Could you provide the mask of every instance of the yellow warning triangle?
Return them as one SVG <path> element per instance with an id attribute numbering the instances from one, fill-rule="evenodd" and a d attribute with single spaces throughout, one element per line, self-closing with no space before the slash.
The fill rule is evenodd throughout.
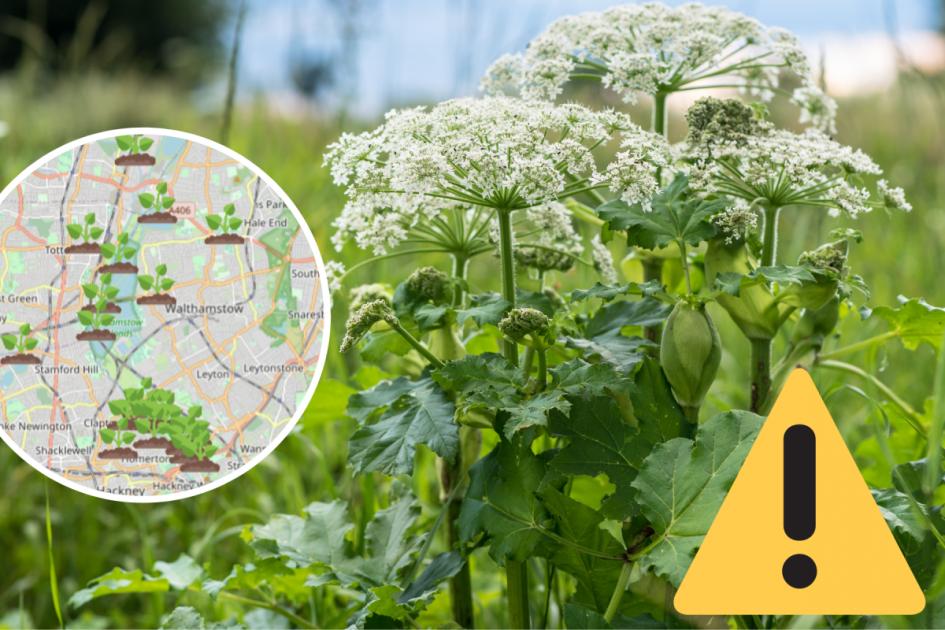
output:
<path id="1" fill-rule="evenodd" d="M 916 614 L 925 607 L 925 599 L 808 372 L 798 368 L 792 373 L 772 409 L 675 596 L 674 605 L 680 613 L 690 615 L 771 614 Z M 785 437 L 787 429 L 800 423 L 812 429 L 815 437 L 814 497 L 815 526 L 809 538 L 795 541 L 785 533 L 783 496 Z M 808 586 L 800 588 L 790 586 L 781 572 L 786 559 L 797 554 L 806 555 L 816 566 L 816 575 Z"/>

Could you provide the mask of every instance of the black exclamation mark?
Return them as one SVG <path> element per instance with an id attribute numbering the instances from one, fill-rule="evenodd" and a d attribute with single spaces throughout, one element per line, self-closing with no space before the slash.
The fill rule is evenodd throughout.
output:
<path id="1" fill-rule="evenodd" d="M 814 431 L 804 424 L 796 424 L 786 429 L 783 440 L 783 529 L 788 537 L 796 541 L 805 541 L 813 535 L 816 525 L 816 441 Z M 782 576 L 786 583 L 794 588 L 803 589 L 813 583 L 817 574 L 817 568 L 813 559 L 804 554 L 795 554 L 786 559 L 782 567 Z"/>

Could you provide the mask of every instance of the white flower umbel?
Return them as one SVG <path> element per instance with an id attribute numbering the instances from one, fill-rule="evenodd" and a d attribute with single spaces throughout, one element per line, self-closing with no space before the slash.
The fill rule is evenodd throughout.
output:
<path id="1" fill-rule="evenodd" d="M 866 184 L 882 174 L 881 168 L 864 152 L 838 143 L 821 131 L 809 129 L 801 133 L 775 129 L 769 122 L 756 120 L 751 109 L 737 101 L 702 98 L 688 111 L 689 135 L 680 153 L 688 167 L 691 185 L 705 194 L 724 195 L 763 211 L 765 217 L 762 264 L 772 265 L 776 258 L 778 212 L 786 206 L 809 206 L 825 208 L 833 216 L 844 214 L 852 218 L 878 207 L 905 209 L 908 205 L 900 188 L 890 188 L 884 180 L 876 182 L 877 193 L 872 193 Z M 728 227 L 729 218 L 722 217 L 720 227 Z"/>
<path id="2" fill-rule="evenodd" d="M 506 97 L 449 100 L 428 110 L 424 108 L 390 111 L 384 124 L 374 131 L 357 135 L 346 134 L 327 151 L 326 158 L 336 183 L 344 187 L 352 205 L 351 219 L 344 227 L 373 225 L 367 218 L 370 214 L 391 215 L 382 221 L 396 225 L 382 230 L 388 243 L 403 237 L 404 216 L 416 221 L 438 211 L 439 205 L 460 204 L 510 210 L 520 209 L 555 201 L 597 186 L 593 181 L 597 173 L 592 149 L 611 139 L 616 132 L 639 132 L 627 116 L 613 112 L 595 112 L 576 104 L 534 103 Z"/>
<path id="3" fill-rule="evenodd" d="M 523 53 L 503 56 L 494 63 L 483 80 L 482 87 L 487 93 L 515 93 L 530 99 L 553 100 L 559 96 L 565 83 L 574 78 L 595 79 L 621 96 L 627 103 L 634 103 L 640 94 L 655 96 L 681 91 L 718 87 L 735 88 L 756 98 L 767 100 L 782 89 L 779 84 L 782 72 L 786 71 L 800 81 L 802 87 L 793 93 L 793 101 L 802 109 L 802 119 L 828 131 L 832 129 L 835 104 L 817 86 L 811 75 L 810 64 L 796 37 L 781 28 L 768 28 L 751 18 L 723 7 L 712 7 L 694 3 L 671 7 L 657 3 L 618 5 L 601 12 L 590 12 L 558 19 L 532 41 Z"/>

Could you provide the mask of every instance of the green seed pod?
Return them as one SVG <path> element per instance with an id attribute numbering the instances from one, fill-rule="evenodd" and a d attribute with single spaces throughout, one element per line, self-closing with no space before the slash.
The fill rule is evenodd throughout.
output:
<path id="1" fill-rule="evenodd" d="M 686 407 L 698 407 L 715 379 L 721 359 L 721 343 L 715 326 L 702 304 L 694 306 L 684 302 L 678 302 L 666 322 L 662 337 L 660 349 L 660 361 L 676 397 L 680 404 Z"/>
<path id="2" fill-rule="evenodd" d="M 771 339 L 776 335 L 781 322 L 781 314 L 773 296 L 762 284 L 742 288 L 738 296 L 722 294 L 717 297 L 717 301 L 727 312 L 739 329 L 750 339 Z M 746 248 L 743 243 L 726 244 L 723 239 L 711 239 L 708 244 L 704 260 L 707 287 L 712 287 L 718 274 L 728 272 L 747 274 L 750 270 Z"/>

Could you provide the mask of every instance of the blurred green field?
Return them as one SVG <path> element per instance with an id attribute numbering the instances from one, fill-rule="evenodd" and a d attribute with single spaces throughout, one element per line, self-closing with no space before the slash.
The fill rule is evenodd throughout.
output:
<path id="1" fill-rule="evenodd" d="M 155 560 L 173 560 L 184 551 L 208 566 L 210 575 L 218 578 L 249 553 L 239 536 L 245 524 L 264 521 L 275 512 L 298 512 L 311 501 L 353 497 L 355 506 L 364 481 L 352 481 L 346 462 L 346 439 L 351 427 L 342 412 L 357 366 L 342 360 L 336 349 L 346 314 L 340 301 L 334 308 L 334 335 L 325 378 L 296 431 L 263 464 L 219 490 L 189 500 L 163 505 L 126 505 L 90 498 L 49 482 L 5 448 L 0 449 L 0 477 L 6 490 L 0 497 L 0 627 L 56 627 L 44 520 L 47 492 L 54 540 L 51 553 L 63 605 L 70 594 L 115 566 L 149 569 Z M 826 238 L 830 229 L 847 223 L 864 232 L 864 243 L 852 252 L 851 265 L 873 288 L 872 304 L 893 304 L 897 295 L 922 296 L 935 305 L 945 304 L 942 276 L 945 256 L 945 89 L 925 82 L 905 82 L 890 94 L 841 102 L 840 140 L 864 149 L 884 167 L 893 183 L 904 187 L 915 210 L 908 216 L 871 215 L 854 223 L 827 219 L 818 209 L 792 209 L 783 215 L 785 261 Z M 195 104 L 185 92 L 135 76 L 86 76 L 38 86 L 14 75 L 0 83 L 0 118 L 9 124 L 9 133 L 0 140 L 0 177 L 5 183 L 43 154 L 83 134 L 124 126 L 141 125 L 177 128 L 218 140 L 221 123 L 217 105 Z M 329 248 L 330 222 L 340 209 L 343 198 L 322 166 L 321 151 L 341 133 L 337 119 L 277 116 L 261 102 L 245 104 L 236 110 L 228 144 L 264 169 L 283 187 L 305 215 L 327 259 L 339 259 L 349 265 L 364 257 L 352 249 L 339 255 Z M 178 596 L 158 594 L 101 599 L 77 612 L 63 609 L 67 627 L 156 627 Z M 855 364 L 869 368 L 919 410 L 931 393 L 934 355 L 929 347 L 910 354 L 891 346 L 886 352 L 850 357 Z M 837 419 L 873 483 L 883 485 L 882 465 L 870 456 L 871 429 L 864 420 L 874 409 L 858 399 L 840 394 L 830 400 Z M 711 393 L 712 405 L 744 404 L 746 374 L 740 336 L 721 311 L 715 318 L 736 354 L 724 356 L 722 373 Z M 382 279 L 395 284 L 409 266 L 396 260 L 367 267 L 354 282 Z M 231 604 L 194 593 L 188 602 L 227 618 Z M 414 482 L 421 500 L 435 496 L 435 479 L 420 472 Z M 871 326 L 857 326 L 845 331 L 845 344 L 872 335 Z M 844 379 L 824 372 L 816 377 L 822 388 L 838 384 Z M 476 585 L 486 607 L 497 583 Z M 490 276 L 481 267 L 472 284 L 490 289 Z M 580 284 L 580 271 L 572 271 L 564 285 Z"/>

